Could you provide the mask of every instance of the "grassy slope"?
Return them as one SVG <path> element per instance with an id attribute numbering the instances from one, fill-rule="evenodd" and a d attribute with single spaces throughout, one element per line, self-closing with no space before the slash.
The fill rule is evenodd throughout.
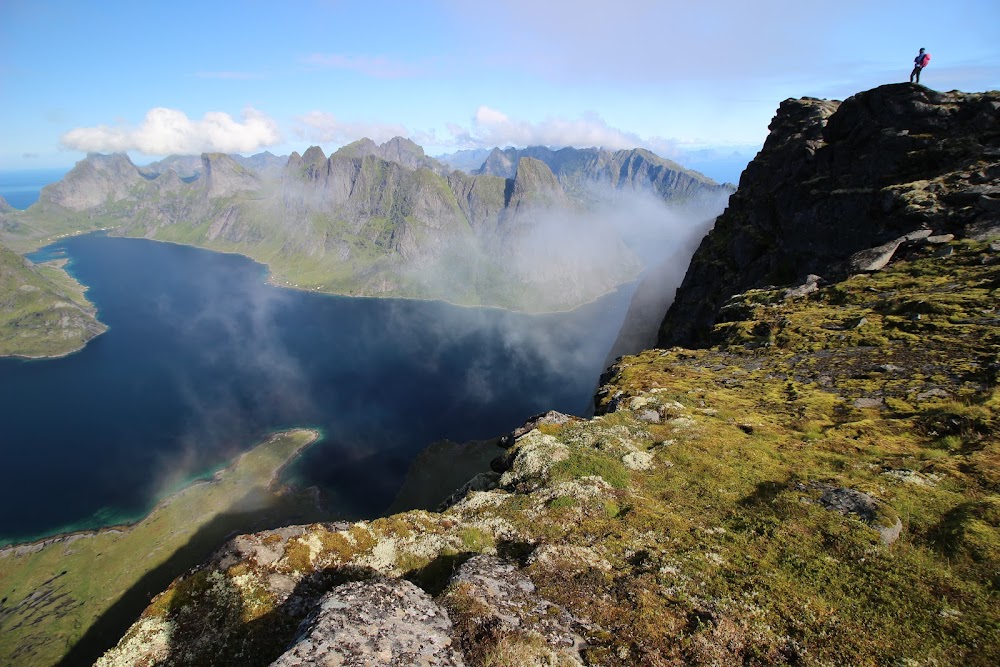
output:
<path id="1" fill-rule="evenodd" d="M 17 555 L 13 547 L 0 552 L 0 632 L 0 664 L 54 665 L 87 630 L 140 581 L 150 589 L 137 591 L 141 600 L 137 608 L 119 610 L 126 626 L 153 593 L 185 569 L 206 558 L 227 534 L 320 516 L 305 495 L 286 494 L 272 485 L 281 468 L 318 437 L 314 431 L 301 430 L 279 433 L 245 454 L 211 481 L 195 483 L 162 502 L 142 521 L 129 527 L 79 535 L 78 539 L 58 540 L 30 553 Z M 143 578 L 156 571 L 160 581 Z"/>
<path id="2" fill-rule="evenodd" d="M 52 263 L 41 266 L 28 265 L 22 257 L 0 245 L 0 356 L 49 357 L 65 355 L 82 348 L 88 340 L 106 330 L 105 326 L 96 320 L 94 307 L 84 298 L 85 289 L 68 275 L 58 264 Z"/>
<path id="3" fill-rule="evenodd" d="M 714 332 L 724 344 L 707 350 L 652 350 L 621 360 L 599 394 L 599 418 L 540 427 L 517 441 L 499 490 L 472 494 L 445 513 L 409 512 L 339 530 L 324 525 L 242 538 L 255 547 L 197 569 L 159 595 L 103 664 L 267 664 L 280 655 L 312 600 L 337 583 L 379 574 L 408 577 L 446 605 L 470 665 L 561 664 L 554 653 L 575 653 L 535 634 L 540 619 L 525 614 L 515 634 L 491 635 L 483 606 L 463 601 L 461 588 L 447 585 L 456 564 L 478 552 L 500 553 L 531 578 L 540 594 L 574 614 L 589 645 L 584 650 L 588 663 L 612 666 L 693 664 L 798 665 L 999 664 L 1000 658 L 1000 371 L 1000 254 L 981 243 L 953 243 L 940 255 L 927 248 L 877 274 L 822 288 L 812 295 L 785 300 L 779 290 L 750 292 L 737 299 L 739 316 Z M 875 525 L 903 525 L 899 539 L 887 545 L 869 522 L 827 509 L 819 500 L 831 487 L 863 491 L 879 502 Z M 288 578 L 299 583 L 289 599 Z"/>

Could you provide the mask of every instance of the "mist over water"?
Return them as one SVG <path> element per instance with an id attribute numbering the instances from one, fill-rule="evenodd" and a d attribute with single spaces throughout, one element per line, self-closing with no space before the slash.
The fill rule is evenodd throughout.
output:
<path id="1" fill-rule="evenodd" d="M 4 413 L 0 438 L 0 537 L 4 543 L 139 518 L 165 494 L 224 465 L 270 432 L 292 426 L 319 427 L 325 436 L 288 471 L 300 483 L 320 486 L 333 511 L 344 518 L 377 515 L 391 502 L 410 463 L 423 446 L 443 438 L 461 441 L 501 435 L 535 413 L 550 409 L 583 415 L 590 410 L 593 391 L 628 304 L 631 286 L 572 312 L 532 316 L 495 309 L 457 307 L 438 302 L 336 297 L 267 286 L 264 267 L 243 257 L 142 240 L 89 235 L 68 239 L 44 250 L 32 259 L 65 255 L 110 329 L 80 352 L 62 359 L 41 361 L 0 360 L 0 402 Z"/>
<path id="2" fill-rule="evenodd" d="M 151 241 L 92 235 L 70 238 L 34 254 L 33 261 L 68 256 L 70 272 L 86 285 L 108 331 L 68 358 L 40 361 L 0 360 L 0 469 L 6 472 L 0 491 L 0 544 L 139 519 L 159 500 L 194 479 L 206 477 L 275 430 L 299 426 L 319 428 L 324 436 L 285 472 L 298 485 L 318 485 L 330 510 L 343 519 L 378 515 L 391 503 L 411 462 L 422 448 L 443 438 L 459 442 L 500 436 L 536 413 L 552 409 L 579 415 L 589 414 L 600 375 L 614 357 L 648 347 L 696 246 L 726 202 L 723 195 L 668 205 L 650 193 L 593 192 L 591 211 L 574 220 L 563 211 L 540 217 L 520 260 L 546 271 L 544 249 L 563 242 L 558 263 L 571 275 L 607 271 L 606 230 L 614 230 L 646 268 L 642 279 L 570 312 L 531 315 L 490 308 L 466 308 L 433 301 L 339 297 L 268 286 L 265 267 L 243 257 Z M 434 280 L 456 280 L 444 270 Z"/>

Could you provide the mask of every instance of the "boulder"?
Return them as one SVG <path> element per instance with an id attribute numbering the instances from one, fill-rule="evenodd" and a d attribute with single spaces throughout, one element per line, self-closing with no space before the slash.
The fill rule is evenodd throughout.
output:
<path id="1" fill-rule="evenodd" d="M 405 579 L 379 579 L 344 584 L 335 588 L 324 596 L 314 612 L 302 623 L 298 637 L 284 654 L 272 663 L 272 667 L 296 667 L 337 665 L 343 667 L 365 667 L 371 665 L 390 667 L 432 666 L 453 667 L 465 666 L 462 656 L 451 643 L 452 624 L 446 612 L 423 591 Z"/>

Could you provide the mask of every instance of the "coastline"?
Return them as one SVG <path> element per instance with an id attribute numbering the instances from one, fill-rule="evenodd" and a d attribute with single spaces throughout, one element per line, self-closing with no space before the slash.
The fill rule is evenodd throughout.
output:
<path id="1" fill-rule="evenodd" d="M 31 262 L 41 274 L 45 274 L 47 270 L 59 273 L 57 278 L 53 279 L 51 275 L 46 276 L 50 281 L 54 281 L 56 286 L 71 290 L 76 293 L 63 295 L 79 307 L 85 315 L 89 316 L 100 330 L 80 342 L 78 346 L 58 353 L 48 354 L 22 354 L 17 352 L 0 354 L 0 359 L 14 359 L 26 361 L 37 361 L 59 359 L 67 357 L 82 351 L 93 340 L 108 331 L 110 327 L 98 318 L 98 308 L 86 297 L 89 287 L 84 284 L 66 268 L 69 263 L 69 258 L 63 257 L 39 262 Z M 21 257 L 26 259 L 25 255 L 21 253 Z M 47 246 L 56 241 L 51 241 Z"/>
<path id="2" fill-rule="evenodd" d="M 35 252 L 62 239 L 100 232 L 108 232 L 110 237 L 137 239 L 186 247 L 190 247 L 217 253 L 241 256 L 265 268 L 265 284 L 279 288 L 321 295 L 349 298 L 376 299 L 443 303 L 455 307 L 473 309 L 487 309 L 534 316 L 571 313 L 594 303 L 635 282 L 640 279 L 645 269 L 639 272 L 628 281 L 622 282 L 587 300 L 570 307 L 557 309 L 537 310 L 518 309 L 497 305 L 456 303 L 445 298 L 370 294 L 352 294 L 310 287 L 303 287 L 277 279 L 270 263 L 239 250 L 227 250 L 194 243 L 122 234 L 118 235 L 114 234 L 122 226 L 113 226 L 56 235 L 22 254 Z"/>
<path id="3" fill-rule="evenodd" d="M 292 428 L 271 433 L 251 449 L 240 453 L 231 463 L 213 472 L 209 478 L 196 477 L 182 484 L 181 487 L 157 501 L 155 505 L 134 521 L 112 524 L 100 527 L 58 531 L 51 534 L 19 542 L 14 542 L 0 547 L 0 558 L 11 556 L 22 556 L 37 552 L 50 545 L 63 542 L 71 543 L 79 539 L 90 538 L 106 534 L 126 534 L 158 511 L 171 503 L 178 497 L 200 486 L 219 483 L 224 475 L 235 470 L 247 455 L 259 447 L 273 441 L 280 436 L 298 433 L 310 433 L 312 437 L 298 448 L 281 466 L 276 469 L 268 483 L 272 487 L 284 471 L 293 462 L 310 446 L 323 438 L 322 430 L 311 428 Z"/>
<path id="4" fill-rule="evenodd" d="M 278 485 L 281 474 L 305 449 L 322 439 L 322 432 L 314 428 L 296 428 L 273 432 L 207 479 L 196 480 L 158 501 L 154 508 L 137 522 L 51 536 L 6 547 L 0 553 L 0 665 L 14 659 L 23 664 L 53 665 L 65 660 L 72 664 L 90 664 L 117 640 L 154 594 L 183 572 L 205 560 L 231 536 L 298 523 L 313 523 L 332 519 L 315 505 L 315 495 L 309 490 Z"/>

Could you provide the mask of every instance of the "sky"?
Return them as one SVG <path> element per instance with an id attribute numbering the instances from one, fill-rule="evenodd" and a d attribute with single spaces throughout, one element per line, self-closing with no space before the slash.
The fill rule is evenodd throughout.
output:
<path id="1" fill-rule="evenodd" d="M 1000 1 L 956 0 L 926 4 L 900 0 L 754 0 L 659 1 L 647 0 L 508 0 L 498 3 L 458 0 L 407 2 L 327 0 L 157 2 L 0 0 L 0 171 L 70 166 L 90 152 L 126 152 L 140 165 L 170 154 L 199 154 L 207 151 L 289 154 L 318 144 L 326 152 L 365 136 L 381 142 L 397 135 L 409 137 L 433 156 L 462 149 L 533 145 L 622 148 L 643 147 L 682 163 L 735 153 L 752 157 L 767 136 L 767 127 L 779 103 L 790 96 L 841 99 L 884 83 L 907 81 L 917 49 L 924 46 L 933 56 L 921 82 L 938 90 L 986 91 L 1000 89 Z"/>

